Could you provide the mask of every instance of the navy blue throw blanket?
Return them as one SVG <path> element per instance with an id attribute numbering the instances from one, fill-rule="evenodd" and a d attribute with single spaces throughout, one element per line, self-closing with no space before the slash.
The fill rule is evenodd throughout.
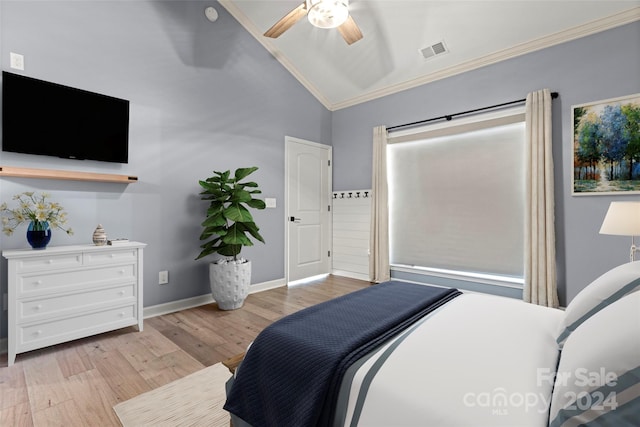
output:
<path id="1" fill-rule="evenodd" d="M 305 309 L 281 319 L 263 330 L 250 347 L 239 369 L 224 408 L 255 427 L 311 426 L 330 425 L 342 377 L 349 366 L 361 357 L 428 313 L 461 293 L 455 289 L 446 289 L 408 283 L 391 281 L 376 285 Z"/>

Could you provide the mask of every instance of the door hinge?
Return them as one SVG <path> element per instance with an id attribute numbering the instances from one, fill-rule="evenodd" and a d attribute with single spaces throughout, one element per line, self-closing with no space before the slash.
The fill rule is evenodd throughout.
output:
<path id="1" fill-rule="evenodd" d="M 332 252 L 328 251 L 328 257 L 331 257 L 331 253 Z"/>
<path id="2" fill-rule="evenodd" d="M 331 164 L 331 160 L 328 160 L 328 165 L 330 168 Z"/>
<path id="3" fill-rule="evenodd" d="M 331 205 L 328 205 L 328 210 L 330 213 L 331 209 Z"/>

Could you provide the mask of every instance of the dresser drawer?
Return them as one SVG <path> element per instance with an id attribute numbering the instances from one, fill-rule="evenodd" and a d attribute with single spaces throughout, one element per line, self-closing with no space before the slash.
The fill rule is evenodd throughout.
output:
<path id="1" fill-rule="evenodd" d="M 61 342 L 91 335 L 136 323 L 136 309 L 134 305 L 130 305 L 91 313 L 80 316 L 71 317 L 30 325 L 18 326 L 17 348 L 22 351 L 47 345 L 54 342 Z"/>
<path id="2" fill-rule="evenodd" d="M 88 285 L 98 283 L 116 283 L 122 281 L 136 281 L 136 266 L 132 264 L 80 270 L 49 273 L 38 275 L 21 276 L 17 278 L 17 288 L 18 298 L 26 296 L 35 295 L 39 293 L 48 293 L 52 291 L 66 289 L 70 290 L 77 286 Z"/>
<path id="3" fill-rule="evenodd" d="M 137 259 L 137 250 L 133 249 L 121 249 L 115 250 L 108 250 L 96 252 L 88 252 L 84 254 L 83 263 L 86 266 L 101 265 L 125 262 L 135 262 Z"/>
<path id="4" fill-rule="evenodd" d="M 50 270 L 78 267 L 82 265 L 82 254 L 58 254 L 60 255 L 39 256 L 16 260 L 16 269 L 18 273 L 45 271 L 49 272 Z"/>
<path id="5" fill-rule="evenodd" d="M 113 305 L 121 301 L 121 304 L 129 302 L 135 297 L 134 282 L 120 286 L 59 296 L 52 296 L 40 299 L 25 301 L 18 301 L 18 315 L 16 321 L 20 323 L 34 321 L 42 317 L 50 317 L 53 315 L 62 315 L 82 311 L 86 311 L 87 307 L 105 305 Z"/>
<path id="6" fill-rule="evenodd" d="M 96 246 L 91 244 L 48 247 L 43 250 L 21 249 L 1 251 L 8 261 L 7 291 L 6 298 L 8 326 L 7 337 L 7 365 L 12 367 L 17 354 L 121 328 L 135 325 L 139 331 L 143 331 L 143 271 L 142 266 L 144 243 L 129 242 L 118 246 Z"/>

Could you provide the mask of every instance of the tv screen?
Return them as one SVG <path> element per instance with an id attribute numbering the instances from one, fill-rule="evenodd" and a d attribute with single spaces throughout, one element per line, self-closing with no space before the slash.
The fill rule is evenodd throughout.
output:
<path id="1" fill-rule="evenodd" d="M 122 163 L 128 163 L 129 101 L 3 71 L 2 76 L 2 151 L 53 156 L 72 159 L 82 159 Z"/>

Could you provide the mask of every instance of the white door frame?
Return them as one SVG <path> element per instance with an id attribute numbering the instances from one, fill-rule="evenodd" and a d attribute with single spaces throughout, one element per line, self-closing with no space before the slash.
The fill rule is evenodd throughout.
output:
<path id="1" fill-rule="evenodd" d="M 288 156 L 289 152 L 289 144 L 295 143 L 298 144 L 303 144 L 327 150 L 330 163 L 329 166 L 329 171 L 327 175 L 329 195 L 327 195 L 329 202 L 331 201 L 332 189 L 332 169 L 333 165 L 332 154 L 332 146 L 327 145 L 289 136 L 285 136 L 285 187 L 284 196 L 285 202 L 284 206 L 285 212 L 284 220 L 285 224 L 285 240 L 284 244 L 285 254 L 285 283 L 289 286 L 289 263 L 290 259 L 289 246 L 289 202 L 288 198 L 289 176 Z M 332 215 L 328 215 L 327 240 L 330 249 L 332 252 Z M 331 273 L 331 260 L 329 260 L 329 268 L 327 273 Z"/>

